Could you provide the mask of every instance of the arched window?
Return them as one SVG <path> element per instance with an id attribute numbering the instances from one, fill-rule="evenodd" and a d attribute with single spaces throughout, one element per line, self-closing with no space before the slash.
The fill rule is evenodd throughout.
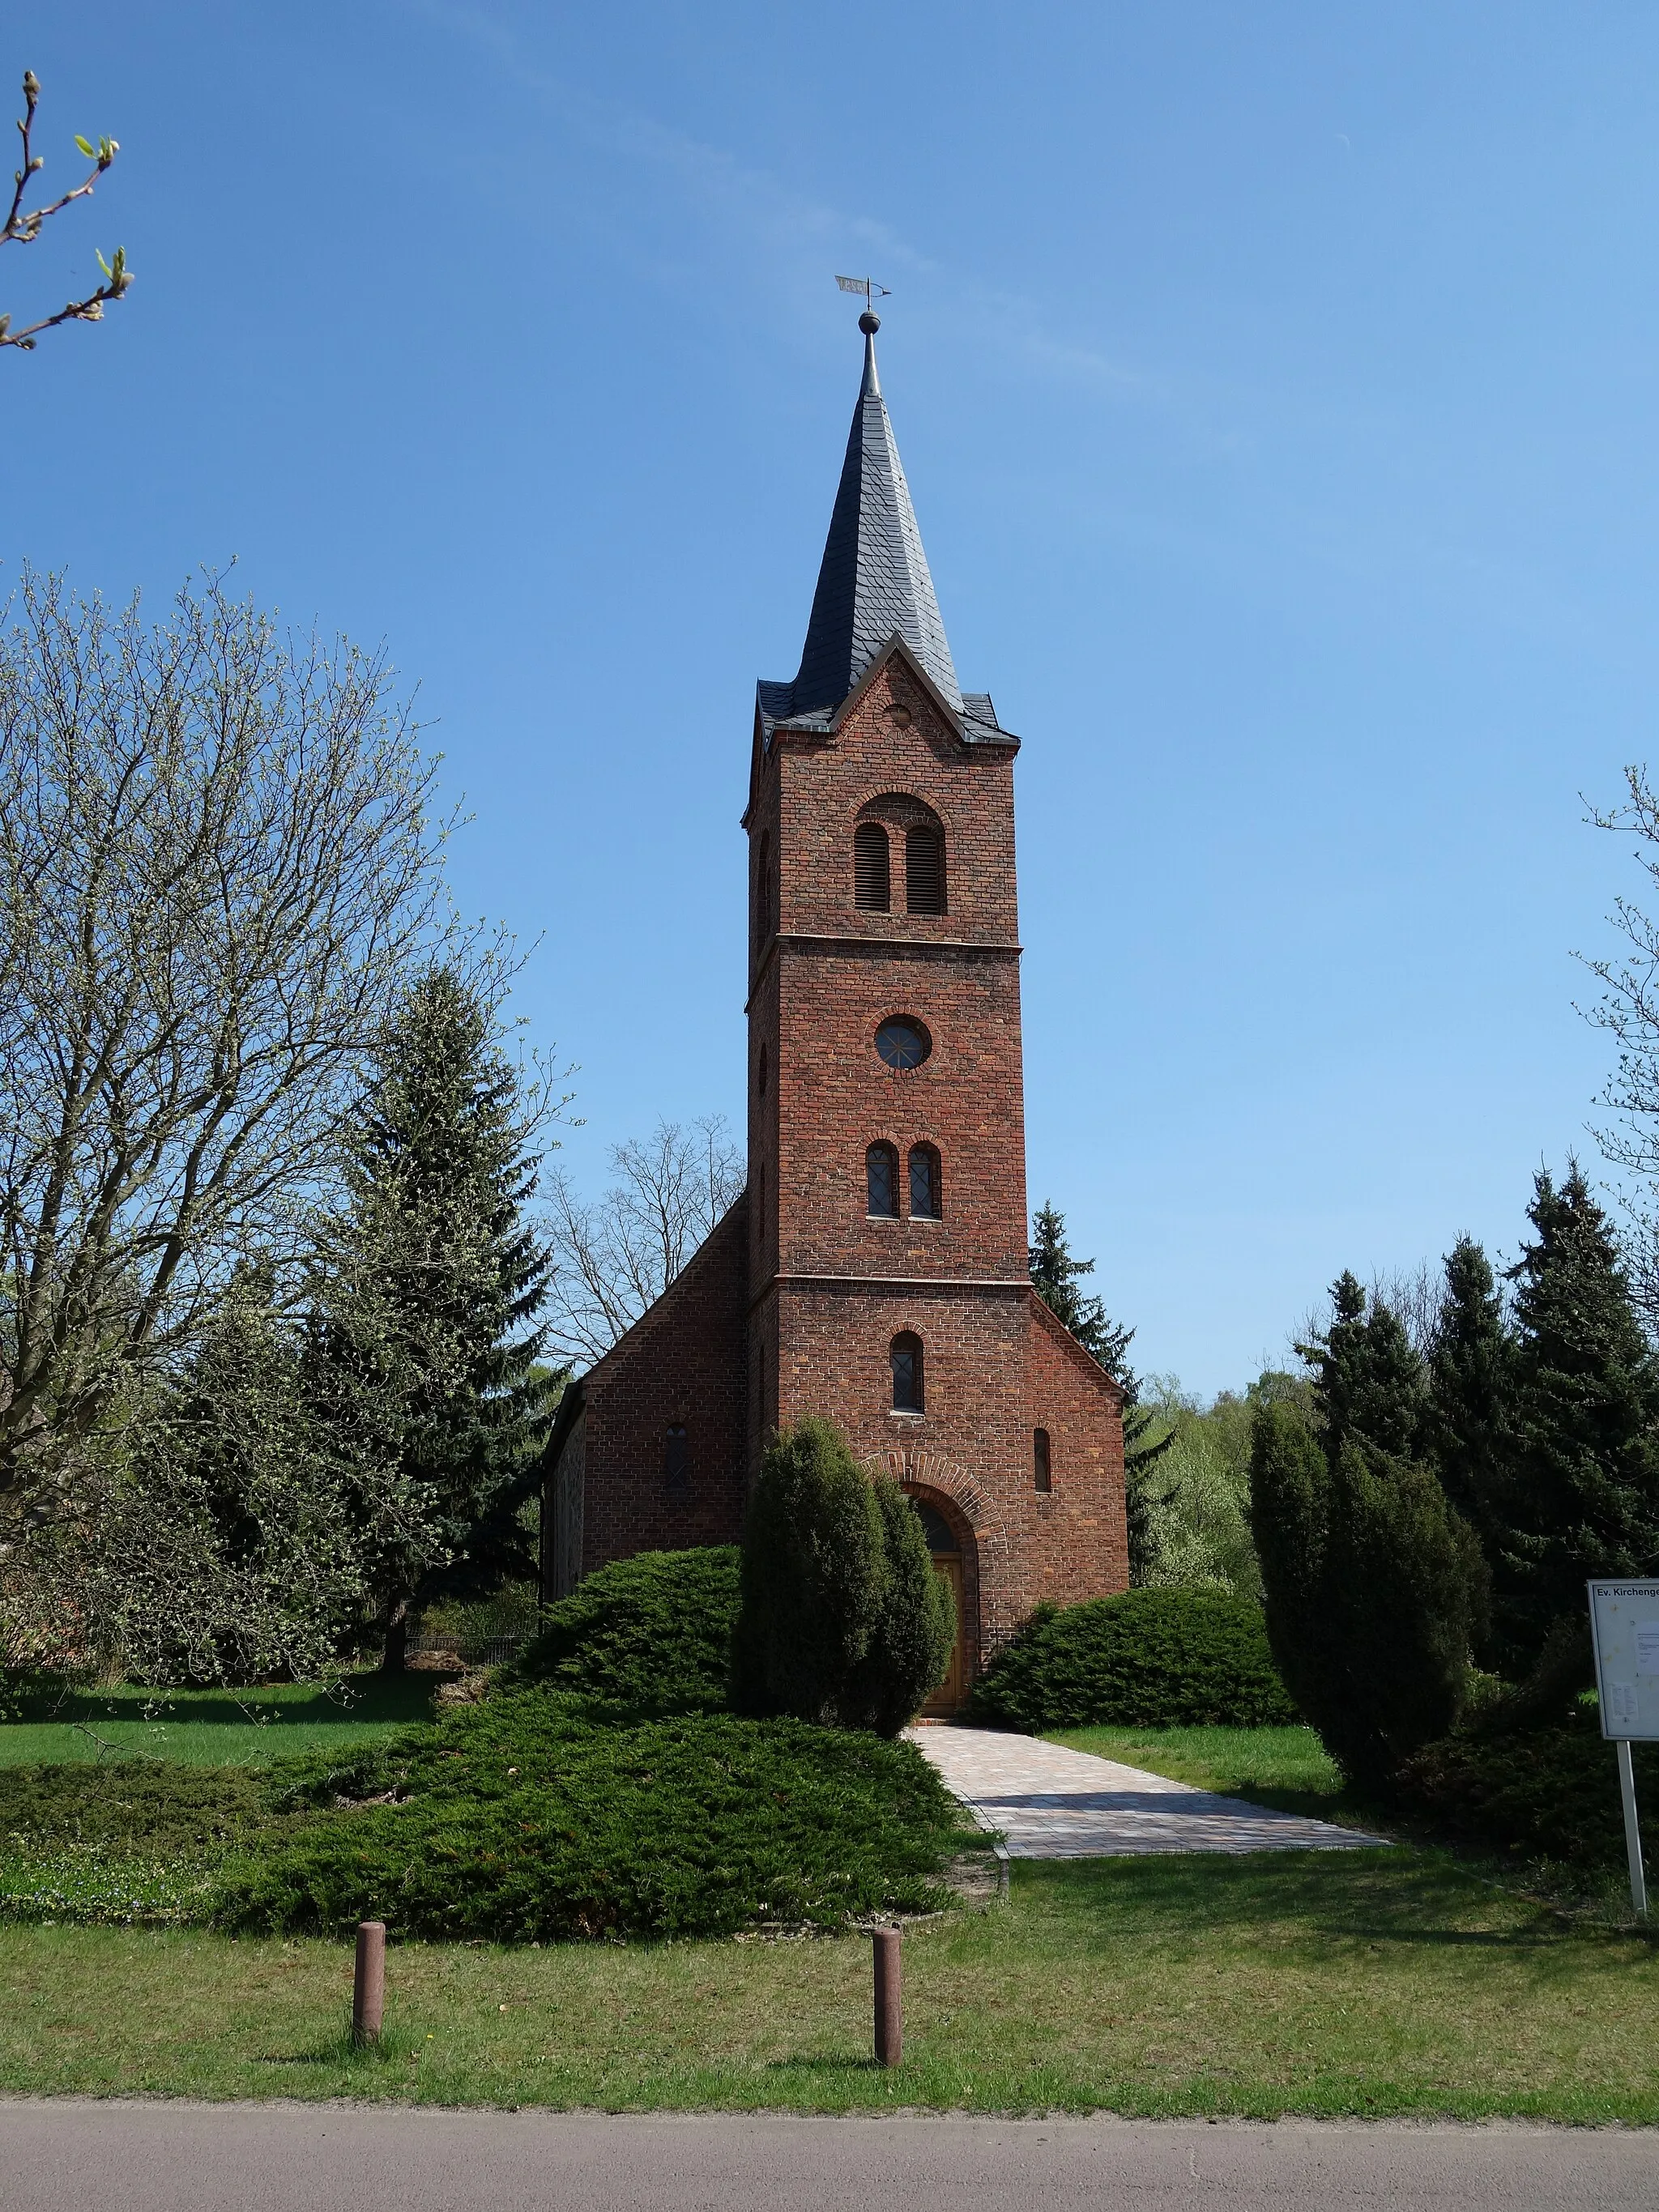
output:
<path id="1" fill-rule="evenodd" d="M 1034 1431 L 1034 1483 L 1036 1492 L 1047 1493 L 1052 1491 L 1051 1449 L 1049 1433 L 1040 1426 Z"/>
<path id="2" fill-rule="evenodd" d="M 671 1497 L 689 1496 L 690 1470 L 688 1434 L 684 1424 L 673 1423 L 666 1427 L 664 1461 L 665 1487 Z"/>
<path id="3" fill-rule="evenodd" d="M 898 1165 L 896 1149 L 890 1144 L 878 1142 L 869 1146 L 866 1152 L 867 1212 L 871 1217 L 896 1218 L 899 1211 L 897 1194 Z"/>
<path id="4" fill-rule="evenodd" d="M 907 830 L 905 841 L 907 909 L 915 915 L 945 915 L 946 908 L 944 839 L 941 831 L 930 824 L 915 824 Z"/>
<path id="5" fill-rule="evenodd" d="M 892 1409 L 896 1412 L 921 1413 L 924 1409 L 923 1348 L 920 1338 L 911 1332 L 902 1332 L 893 1339 L 890 1352 L 892 1380 Z"/>
<path id="6" fill-rule="evenodd" d="M 891 908 L 890 843 L 886 830 L 879 822 L 863 822 L 855 829 L 854 846 L 854 886 L 855 906 L 862 909 L 885 912 Z"/>
<path id="7" fill-rule="evenodd" d="M 939 1158 L 934 1147 L 922 1144 L 911 1149 L 908 1158 L 909 1210 L 913 1218 L 939 1218 L 942 1212 Z"/>

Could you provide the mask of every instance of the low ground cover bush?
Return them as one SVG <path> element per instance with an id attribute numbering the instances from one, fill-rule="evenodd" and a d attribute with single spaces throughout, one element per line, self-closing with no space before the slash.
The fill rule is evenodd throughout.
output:
<path id="1" fill-rule="evenodd" d="M 497 1678 L 504 1683 L 544 1681 L 550 1688 L 639 1715 L 715 1711 L 726 1704 L 732 1667 L 732 1647 L 738 1607 L 738 1553 L 735 1546 L 641 1554 L 599 1569 L 548 1612 L 538 1633 Z"/>
<path id="2" fill-rule="evenodd" d="M 1407 1810 L 1425 1815 L 1454 1841 L 1469 1847 L 1583 1867 L 1622 1865 L 1626 1845 L 1613 1744 L 1602 1739 L 1593 1708 L 1559 1725 L 1486 1735 L 1474 1732 L 1453 1735 L 1427 1746 L 1406 1762 L 1395 1778 L 1394 1790 Z M 1649 1808 L 1659 1803 L 1659 1747 L 1633 1746 L 1638 1804 Z"/>
<path id="3" fill-rule="evenodd" d="M 343 1934 L 362 1917 L 378 1917 L 403 1936 L 519 1942 L 579 1937 L 712 1936 L 766 1923 L 835 1928 L 876 1910 L 927 1910 L 946 1900 L 935 1878 L 962 1817 L 931 1767 L 912 1747 L 785 1720 L 755 1722 L 718 1714 L 684 1715 L 622 1726 L 595 1726 L 580 1707 L 532 1689 L 501 1693 L 401 1744 L 368 1749 L 343 1763 L 313 1758 L 271 1772 L 271 1812 L 301 1815 L 225 1868 L 218 1921 L 232 1929 Z"/>
<path id="4" fill-rule="evenodd" d="M 1033 1732 L 1091 1726 L 1285 1726 L 1298 1719 L 1272 1660 L 1260 1608 L 1224 1593 L 1166 1588 L 1144 1588 L 1066 1607 L 1040 1607 L 1014 1639 L 994 1659 L 973 1692 L 969 1717 L 978 1723 Z"/>
<path id="5" fill-rule="evenodd" d="M 523 1686 L 447 1716 L 434 1727 L 252 1766 L 209 1768 L 158 1759 L 0 1771 L 0 1918 L 213 1923 L 236 1929 L 346 1934 L 360 1917 L 380 1917 L 403 1936 L 517 1942 L 574 1937 L 718 1935 L 769 1923 L 833 1929 L 874 1911 L 927 1910 L 946 1900 L 936 1875 L 960 1830 L 960 1811 L 913 1747 L 795 1723 L 693 1713 L 608 1725 L 583 1701 Z"/>

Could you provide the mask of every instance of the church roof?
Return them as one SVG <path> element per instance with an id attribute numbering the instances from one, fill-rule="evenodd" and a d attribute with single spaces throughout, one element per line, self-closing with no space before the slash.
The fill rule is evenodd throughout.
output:
<path id="1" fill-rule="evenodd" d="M 860 320 L 866 337 L 864 369 L 798 673 L 792 683 L 762 681 L 757 689 L 764 726 L 826 730 L 873 664 L 896 640 L 903 645 L 968 739 L 1012 742 L 1000 729 L 988 695 L 962 693 L 878 378 L 873 343 L 878 319 L 867 312 Z"/>

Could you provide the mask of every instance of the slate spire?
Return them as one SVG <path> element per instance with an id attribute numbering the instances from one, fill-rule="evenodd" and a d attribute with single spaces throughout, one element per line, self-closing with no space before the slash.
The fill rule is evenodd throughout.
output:
<path id="1" fill-rule="evenodd" d="M 864 370 L 798 674 L 787 690 L 787 716 L 810 715 L 839 708 L 895 631 L 901 635 L 955 713 L 963 713 L 963 702 L 910 496 L 880 388 L 873 345 L 879 319 L 868 310 L 859 319 L 865 336 Z"/>

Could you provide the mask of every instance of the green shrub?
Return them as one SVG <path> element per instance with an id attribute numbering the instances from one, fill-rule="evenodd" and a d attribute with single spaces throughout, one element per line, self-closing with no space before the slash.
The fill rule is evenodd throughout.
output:
<path id="1" fill-rule="evenodd" d="M 543 1681 L 551 1688 L 641 1715 L 716 1710 L 726 1704 L 732 1670 L 732 1645 L 738 1605 L 738 1554 L 735 1547 L 640 1554 L 598 1570 L 548 1612 L 538 1633 L 496 1678 L 503 1683 Z"/>
<path id="2" fill-rule="evenodd" d="M 1393 1792 L 1407 1809 L 1425 1814 L 1454 1841 L 1474 1848 L 1586 1866 L 1616 1866 L 1624 1863 L 1625 1840 L 1614 1744 L 1602 1739 L 1592 1709 L 1566 1725 L 1496 1735 L 1455 1735 L 1428 1745 L 1404 1763 L 1394 1779 Z M 1633 1746 L 1639 1805 L 1659 1807 L 1659 1747 Z"/>
<path id="3" fill-rule="evenodd" d="M 891 1738 L 908 1724 L 945 1674 L 957 1632 L 955 1601 L 949 1585 L 934 1569 L 921 1518 L 908 1498 L 890 1479 L 878 1475 L 873 1486 L 884 1532 L 884 1583 L 869 1649 L 852 1675 L 841 1705 L 843 1722 Z"/>
<path id="4" fill-rule="evenodd" d="M 753 1713 L 786 1713 L 831 1726 L 840 1720 L 850 1679 L 868 1650 L 881 1612 L 884 1593 L 884 1528 L 872 1485 L 833 1424 L 810 1417 L 773 1439 L 766 1451 L 746 1516 L 741 1568 L 741 1608 L 737 1634 L 733 1695 L 740 1709 Z"/>
<path id="5" fill-rule="evenodd" d="M 1252 1458 L 1252 1518 L 1266 1596 L 1267 1626 L 1274 1658 L 1301 1711 L 1345 1773 L 1368 1787 L 1382 1786 L 1404 1758 L 1451 1729 L 1462 1711 L 1483 1576 L 1473 1534 L 1449 1508 L 1435 1471 L 1352 1435 L 1330 1455 L 1331 1429 L 1316 1436 L 1299 1407 L 1281 1402 L 1261 1407 L 1255 1418 Z"/>
<path id="6" fill-rule="evenodd" d="M 1148 1586 L 1066 1607 L 1041 1605 L 1012 1641 L 995 1656 L 972 1692 L 969 1717 L 977 1722 L 1032 1732 L 1085 1726 L 1259 1726 L 1288 1724 L 1298 1717 L 1273 1665 L 1259 1608 L 1224 1593 Z"/>
<path id="7" fill-rule="evenodd" d="M 230 1929 L 345 1933 L 362 1917 L 379 1917 L 404 1937 L 519 1942 L 572 1937 L 712 1936 L 768 1923 L 835 1928 L 870 1911 L 927 1908 L 944 1900 L 933 1876 L 961 1822 L 953 1801 L 915 1747 L 783 1720 L 753 1722 L 723 1715 L 683 1716 L 626 1726 L 597 1727 L 574 1705 L 524 1689 L 451 1716 L 434 1730 L 332 1764 L 316 1755 L 272 1775 L 273 1807 L 305 1806 L 337 1790 L 391 1802 L 336 1805 L 292 1822 L 224 1870 L 219 1920 Z"/>

